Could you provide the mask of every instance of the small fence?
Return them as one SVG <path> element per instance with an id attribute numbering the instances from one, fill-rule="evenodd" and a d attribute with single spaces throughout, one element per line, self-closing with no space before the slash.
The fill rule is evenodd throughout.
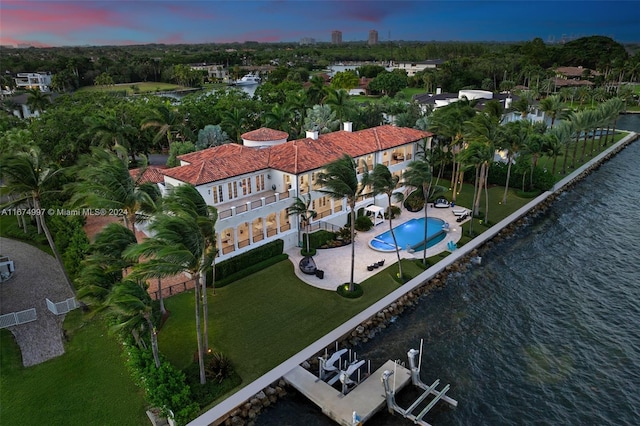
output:
<path id="1" fill-rule="evenodd" d="M 0 316 L 0 329 L 16 325 L 18 325 L 34 321 L 37 319 L 36 311 L 34 307 L 30 309 L 6 314 Z"/>
<path id="2" fill-rule="evenodd" d="M 50 301 L 47 297 L 46 300 L 47 306 L 50 311 L 56 315 L 60 315 L 65 314 L 74 309 L 75 309 L 81 306 L 74 297 L 57 303 Z"/>
<path id="3" fill-rule="evenodd" d="M 309 227 L 309 232 L 312 232 L 318 230 L 324 230 L 337 233 L 341 228 L 341 227 L 325 222 L 319 221 L 321 222 L 316 222 L 312 223 Z M 303 231 L 307 231 L 304 229 L 303 227 Z"/>
<path id="4" fill-rule="evenodd" d="M 167 287 L 163 286 L 162 289 L 162 297 L 164 298 L 195 288 L 195 281 L 192 279 L 186 281 L 168 286 Z M 159 292 L 160 291 L 156 290 L 149 293 L 153 300 L 159 300 Z"/>

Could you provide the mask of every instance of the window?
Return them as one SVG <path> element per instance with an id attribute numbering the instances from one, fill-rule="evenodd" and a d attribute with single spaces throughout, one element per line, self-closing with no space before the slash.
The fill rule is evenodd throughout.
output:
<path id="1" fill-rule="evenodd" d="M 228 185 L 228 190 L 229 198 L 230 200 L 238 197 L 237 188 L 237 181 L 233 181 L 235 182 L 229 182 Z"/>

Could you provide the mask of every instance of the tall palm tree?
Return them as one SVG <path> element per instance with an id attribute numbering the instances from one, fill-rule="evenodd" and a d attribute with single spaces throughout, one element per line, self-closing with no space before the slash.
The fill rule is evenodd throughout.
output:
<path id="1" fill-rule="evenodd" d="M 361 183 L 363 187 L 371 186 L 373 197 L 383 194 L 387 196 L 388 206 L 388 219 L 391 235 L 393 240 L 398 261 L 398 277 L 402 282 L 403 278 L 402 265 L 400 257 L 400 248 L 398 246 L 392 222 L 393 217 L 392 208 L 392 201 L 403 201 L 403 194 L 399 192 L 394 192 L 399 183 L 400 177 L 392 174 L 384 164 L 376 164 L 371 173 L 367 171 L 363 176 Z M 425 221 L 425 229 L 427 225 Z"/>
<path id="2" fill-rule="evenodd" d="M 82 158 L 77 169 L 78 181 L 72 185 L 74 193 L 70 201 L 73 206 L 97 209 L 109 209 L 122 217 L 126 226 L 135 232 L 135 225 L 140 213 L 154 209 L 154 202 L 152 197 L 147 191 L 143 190 L 140 181 L 143 173 L 139 173 L 137 178 L 132 177 L 125 161 L 112 153 L 103 149 L 93 148 L 91 154 Z"/>
<path id="3" fill-rule="evenodd" d="M 501 148 L 507 150 L 507 174 L 505 186 L 505 189 L 502 200 L 502 204 L 506 204 L 511 174 L 512 165 L 517 154 L 521 147 L 525 145 L 529 135 L 529 129 L 528 122 L 521 120 L 507 123 L 504 128 L 505 136 L 501 144 Z"/>
<path id="4" fill-rule="evenodd" d="M 199 367 L 201 385 L 206 382 L 204 363 L 205 340 L 203 336 L 202 315 L 207 315 L 206 298 L 206 271 L 213 263 L 215 248 L 212 244 L 215 240 L 215 233 L 213 229 L 215 222 L 214 218 L 204 216 L 201 212 L 204 201 L 198 191 L 192 185 L 182 185 L 173 189 L 167 196 L 163 204 L 164 212 L 156 215 L 149 226 L 152 236 L 141 243 L 126 250 L 125 257 L 136 259 L 143 257 L 149 260 L 138 264 L 129 277 L 136 279 L 163 278 L 186 272 L 193 277 L 195 284 L 195 316 Z M 205 317 L 205 330 L 207 321 Z"/>
<path id="5" fill-rule="evenodd" d="M 63 171 L 44 161 L 42 153 L 37 148 L 33 148 L 28 152 L 21 152 L 0 158 L 0 179 L 4 184 L 0 193 L 12 196 L 13 200 L 7 204 L 14 206 L 22 206 L 26 203 L 31 205 L 36 213 L 36 221 L 44 232 L 50 247 L 64 275 L 67 285 L 75 296 L 75 289 L 67 272 L 53 237 L 47 225 L 46 214 L 41 202 L 43 196 L 60 191 L 57 187 L 57 180 Z"/>
<path id="6" fill-rule="evenodd" d="M 310 208 L 311 204 L 311 195 L 307 193 L 307 199 L 296 197 L 293 204 L 287 209 L 287 215 L 296 215 L 300 218 L 301 224 L 306 230 L 306 251 L 309 252 L 310 250 L 309 235 L 309 228 L 311 220 L 317 216 L 317 212 Z"/>
<path id="7" fill-rule="evenodd" d="M 126 122 L 123 117 L 118 117 L 115 111 L 111 110 L 103 113 L 86 117 L 84 121 L 87 127 L 85 134 L 88 135 L 92 142 L 101 148 L 114 149 L 118 152 L 117 147 L 120 146 L 130 152 L 132 157 L 132 161 L 135 161 L 135 156 L 132 150 L 130 141 L 136 137 L 138 130 L 132 125 Z"/>
<path id="8" fill-rule="evenodd" d="M 587 130 L 590 124 L 590 119 L 585 111 L 580 111 L 571 113 L 568 118 L 571 122 L 575 137 L 575 143 L 572 155 L 571 168 L 575 168 L 578 148 L 582 134 L 584 132 L 586 142 L 587 134 Z"/>
<path id="9" fill-rule="evenodd" d="M 568 126 L 566 122 L 562 122 L 562 125 L 552 127 L 546 136 L 543 148 L 547 157 L 553 158 L 552 175 L 555 176 L 558 157 L 563 155 L 564 147 L 572 141 L 572 132 L 570 126 Z"/>
<path id="10" fill-rule="evenodd" d="M 423 237 L 423 239 L 426 243 L 427 237 L 428 209 L 428 203 L 432 192 L 433 176 L 431 166 L 426 158 L 423 160 L 415 160 L 409 163 L 406 170 L 403 175 L 404 184 L 421 189 L 425 204 L 424 207 L 424 216 L 425 222 Z M 426 265 L 426 245 L 423 254 L 423 264 Z"/>
<path id="11" fill-rule="evenodd" d="M 318 183 L 323 188 L 319 191 L 337 200 L 342 200 L 346 198 L 347 204 L 350 210 L 351 253 L 351 266 L 349 288 L 349 292 L 355 291 L 354 278 L 355 256 L 355 238 L 356 202 L 364 187 L 359 184 L 357 174 L 357 166 L 355 160 L 350 156 L 345 154 L 338 159 L 333 161 L 326 165 L 324 171 L 319 174 Z"/>
<path id="12" fill-rule="evenodd" d="M 293 122 L 294 112 L 288 105 L 283 105 L 277 104 L 272 107 L 272 109 L 264 114 L 264 125 L 267 127 L 281 130 L 290 133 L 293 126 Z"/>
<path id="13" fill-rule="evenodd" d="M 144 287 L 133 281 L 126 280 L 114 287 L 106 301 L 106 305 L 118 316 L 119 320 L 112 328 L 116 330 L 130 330 L 147 329 L 149 333 L 154 360 L 156 368 L 160 367 L 159 351 L 156 328 L 152 321 L 153 307 L 152 300 Z"/>
<path id="14" fill-rule="evenodd" d="M 541 100 L 539 104 L 540 108 L 545 114 L 547 116 L 551 118 L 550 127 L 553 127 L 556 119 L 562 110 L 563 108 L 563 103 L 558 95 L 552 95 L 554 96 L 549 96 Z"/>

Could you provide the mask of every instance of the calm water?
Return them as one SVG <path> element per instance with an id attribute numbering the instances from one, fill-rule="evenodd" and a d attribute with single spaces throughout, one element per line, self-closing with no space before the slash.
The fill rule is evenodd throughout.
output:
<path id="1" fill-rule="evenodd" d="M 449 278 L 448 286 L 423 298 L 419 306 L 405 314 L 372 341 L 356 349 L 362 359 L 371 359 L 375 369 L 388 359 L 406 359 L 407 349 L 419 347 L 420 339 L 426 341 L 422 364 L 422 378 L 426 383 L 440 377 L 442 383 L 451 383 L 449 395 L 460 402 L 454 411 L 441 404 L 424 419 L 434 425 L 640 425 L 640 280 L 640 190 L 640 142 L 636 142 L 559 198 L 544 216 L 533 220 L 514 236 L 483 253 L 483 265 Z M 299 394 L 289 396 L 258 418 L 257 425 L 334 425 Z M 371 426 L 410 425 L 409 421 L 388 415 L 385 410 L 366 423 Z M 621 117 L 619 128 L 640 130 L 640 117 Z M 417 394 L 400 394 L 397 400 L 405 408 Z"/>

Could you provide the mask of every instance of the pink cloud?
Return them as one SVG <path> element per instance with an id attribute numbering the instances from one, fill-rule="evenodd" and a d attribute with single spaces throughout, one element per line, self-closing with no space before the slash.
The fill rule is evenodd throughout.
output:
<path id="1" fill-rule="evenodd" d="M 46 32 L 62 37 L 73 32 L 90 30 L 96 26 L 107 27 L 121 27 L 130 20 L 126 16 L 98 3 L 72 2 L 29 2 L 7 1 L 3 3 L 2 19 L 3 33 L 9 34 L 13 37 L 37 33 Z"/>

